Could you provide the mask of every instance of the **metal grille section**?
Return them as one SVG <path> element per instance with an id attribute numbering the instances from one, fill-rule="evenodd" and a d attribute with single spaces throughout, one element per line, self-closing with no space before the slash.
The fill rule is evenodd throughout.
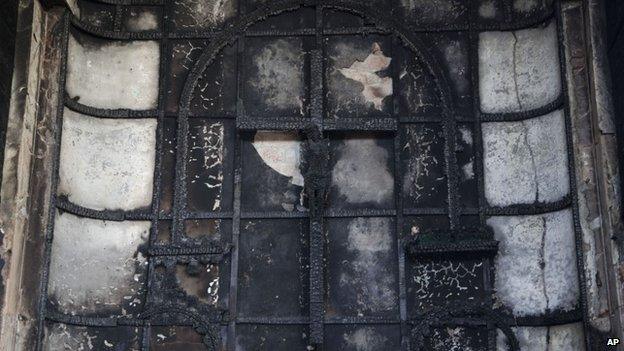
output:
<path id="1" fill-rule="evenodd" d="M 381 350 L 446 350 L 459 345 L 476 350 L 493 350 L 503 334 L 511 350 L 519 350 L 514 328 L 578 322 L 583 320 L 584 293 L 574 310 L 550 311 L 540 316 L 516 317 L 508 309 L 493 306 L 493 261 L 499 245 L 486 221 L 492 216 L 536 215 L 571 208 L 576 213 L 574 194 L 552 202 L 503 206 L 489 206 L 484 193 L 482 122 L 530 120 L 565 107 L 564 95 L 549 104 L 523 112 L 483 113 L 479 107 L 478 44 L 480 31 L 520 29 L 556 20 L 553 6 L 524 15 L 514 12 L 511 0 L 501 2 L 497 17 L 487 20 L 479 15 L 480 3 L 459 6 L 453 19 L 414 18 L 352 1 L 289 1 L 266 4 L 238 1 L 224 24 L 200 29 L 191 25 L 195 19 L 184 1 L 80 1 L 80 16 L 66 15 L 62 41 L 95 42 L 158 42 L 160 56 L 157 106 L 145 110 L 93 107 L 68 94 L 58 110 L 60 121 L 69 111 L 107 120 L 157 120 L 153 194 L 150 206 L 129 210 L 96 209 L 74 203 L 66 195 L 53 193 L 50 224 L 64 214 L 110 222 L 149 221 L 149 238 L 136 254 L 145 257 L 144 287 L 138 288 L 139 302 L 125 304 L 114 312 L 64 310 L 44 283 L 40 314 L 40 349 L 50 345 L 60 324 L 65 331 L 96 336 L 96 348 L 115 344 L 130 349 L 153 350 L 199 349 L 214 350 L 356 350 L 358 343 L 369 343 Z M 300 74 L 300 80 L 276 97 L 256 66 L 278 64 L 270 73 Z M 366 108 L 351 105 L 343 87 L 348 76 L 370 89 Z M 449 61 L 438 48 L 453 40 L 465 47 L 466 58 Z M 153 14 L 155 28 L 137 30 L 132 19 L 145 13 Z M 424 171 L 424 191 L 415 195 L 406 181 Z M 55 224 L 48 227 L 48 263 L 53 250 Z M 471 180 L 461 176 L 462 167 L 469 163 L 474 166 Z M 298 168 L 289 168 L 283 160 L 298 159 Z M 469 87 L 460 93 L 457 81 L 464 78 Z M 350 66 L 343 63 L 351 47 Z M 432 160 L 411 161 L 424 154 Z M 65 67 L 59 81 L 65 86 Z M 266 54 L 264 62 L 251 61 Z M 351 98 L 363 98 L 357 90 Z"/>

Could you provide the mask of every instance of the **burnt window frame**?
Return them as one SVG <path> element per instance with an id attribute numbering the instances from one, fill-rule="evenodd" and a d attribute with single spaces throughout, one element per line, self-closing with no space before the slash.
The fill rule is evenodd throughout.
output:
<path id="1" fill-rule="evenodd" d="M 383 215 L 396 218 L 397 237 L 402 230 L 403 217 L 407 215 L 448 215 L 452 236 L 462 230 L 459 218 L 462 214 L 479 216 L 482 227 L 488 215 L 520 215 L 539 214 L 569 208 L 573 210 L 577 251 L 580 246 L 580 230 L 570 127 L 569 108 L 564 84 L 561 96 L 551 103 L 530 111 L 507 113 L 485 114 L 480 111 L 478 80 L 478 35 L 480 31 L 521 29 L 556 19 L 560 38 L 561 24 L 558 3 L 552 11 L 540 17 L 508 21 L 508 25 L 496 25 L 477 20 L 476 6 L 469 6 L 470 18 L 465 25 L 458 25 L 450 30 L 467 33 L 469 42 L 469 66 L 471 73 L 474 116 L 464 118 L 455 113 L 453 99 L 446 81 L 447 74 L 439 67 L 432 66 L 432 70 L 441 81 L 445 113 L 434 122 L 444 124 L 448 188 L 448 210 L 430 209 L 406 209 L 402 208 L 400 172 L 398 152 L 399 137 L 395 135 L 395 185 L 396 209 Z M 315 7 L 318 15 L 314 32 L 302 30 L 249 33 L 246 28 L 246 17 L 233 19 L 231 27 L 223 31 L 172 31 L 169 21 L 162 21 L 162 30 L 139 32 L 121 31 L 121 17 L 128 4 L 162 6 L 163 14 L 171 10 L 168 2 L 158 0 L 131 2 L 108 0 L 101 3 L 114 5 L 114 28 L 110 30 L 98 28 L 66 14 L 63 27 L 63 55 L 60 83 L 64 87 L 67 55 L 66 44 L 70 29 L 82 31 L 103 38 L 123 40 L 159 40 L 161 48 L 158 107 L 154 110 L 110 110 L 87 107 L 67 97 L 58 108 L 59 122 L 65 107 L 90 116 L 114 118 L 158 118 L 153 204 L 149 211 L 99 211 L 81 207 L 56 194 L 59 146 L 55 146 L 54 176 L 49 222 L 53 224 L 55 210 L 59 210 L 90 218 L 106 220 L 151 220 L 150 244 L 154 244 L 160 220 L 172 220 L 172 236 L 174 244 L 184 231 L 184 221 L 188 219 L 224 219 L 232 221 L 232 243 L 212 243 L 198 247 L 150 247 L 146 253 L 156 261 L 198 258 L 210 262 L 217 262 L 230 253 L 234 263 L 241 218 L 269 218 L 265 213 L 244 214 L 240 211 L 241 133 L 236 134 L 233 210 L 208 213 L 190 213 L 186 207 L 186 162 L 176 162 L 173 213 L 164 215 L 159 209 L 159 198 L 162 191 L 162 141 L 164 120 L 171 117 L 164 107 L 172 38 L 191 38 L 209 39 L 212 43 L 202 53 L 186 80 L 177 117 L 177 160 L 187 160 L 189 106 L 194 83 L 188 83 L 199 78 L 213 55 L 218 53 L 222 44 L 236 41 L 238 65 L 246 36 L 316 36 L 318 46 L 322 48 L 323 33 L 333 31 L 324 28 L 322 20 L 323 8 L 337 8 L 347 12 L 361 12 L 370 16 L 371 8 L 349 2 L 283 2 L 255 10 L 259 18 L 304 6 Z M 554 203 L 495 207 L 487 205 L 483 190 L 481 122 L 516 121 L 540 116 L 561 108 L 565 110 L 566 136 L 569 159 L 570 195 Z M 259 119 L 239 114 L 241 109 L 237 103 L 236 114 L 223 119 L 235 119 L 237 131 L 269 129 L 274 130 L 299 130 L 308 136 L 308 148 L 322 147 L 325 140 L 323 132 L 329 130 L 365 130 L 397 132 L 404 123 L 424 123 L 426 119 L 402 120 L 394 115 L 389 118 L 374 119 L 365 124 L 355 120 L 327 125 L 324 120 L 324 74 L 311 74 L 310 105 L 310 122 L 299 119 Z M 576 311 L 515 320 L 495 318 L 488 308 L 458 308 L 434 311 L 422 318 L 428 326 L 446 323 L 445 318 L 474 324 L 474 315 L 478 316 L 490 332 L 496 328 L 508 331 L 510 325 L 532 326 L 586 320 L 586 299 L 582 272 L 580 272 L 581 300 Z M 458 123 L 474 124 L 475 172 L 479 197 L 479 208 L 463 209 L 458 205 L 457 166 L 454 158 L 456 127 Z M 86 318 L 46 313 L 45 300 L 40 304 L 40 344 L 44 320 L 91 326 L 138 325 L 146 327 L 179 320 L 149 310 L 139 318 L 119 324 L 108 319 Z M 377 25 L 334 30 L 339 34 L 383 33 L 393 36 L 393 45 L 401 45 L 396 38 L 407 39 L 406 32 L 435 32 L 443 29 L 435 26 L 403 27 L 396 21 L 383 13 L 375 13 L 369 20 Z M 416 242 L 403 244 L 399 238 L 399 267 L 405 266 L 406 255 L 432 255 L 436 257 L 451 252 L 479 252 L 490 258 L 496 246 L 488 236 L 482 243 L 450 248 L 446 245 L 429 247 Z M 322 343 L 322 326 L 329 323 L 322 319 L 322 267 L 316 267 L 321 271 L 313 274 L 310 298 L 317 297 L 321 288 L 321 309 L 311 308 L 309 323 L 295 323 L 310 325 L 312 340 Z M 215 326 L 234 323 L 223 319 L 226 314 L 206 310 L 206 319 L 181 313 L 189 324 L 205 335 L 216 335 Z M 400 320 L 403 338 L 418 339 L 411 330 L 417 324 L 423 332 L 422 321 L 411 320 L 405 311 L 405 291 L 401 291 L 402 298 Z M 330 213 L 311 209 L 310 217 L 318 216 L 319 221 L 332 217 L 361 217 L 378 213 L 365 211 Z M 311 54 L 311 71 L 323 71 L 323 52 L 313 50 Z M 311 254 L 311 261 L 322 262 L 322 244 L 311 239 L 311 246 L 319 249 Z M 238 69 L 236 94 L 240 94 L 243 79 Z M 564 55 L 560 53 L 561 75 L 566 75 Z M 48 224 L 46 236 L 51 242 L 53 226 Z M 579 272 L 583 266 L 583 256 L 577 253 Z M 512 14 L 508 0 L 506 14 L 511 20 Z M 149 276 L 153 275 L 154 266 L 150 259 Z M 42 287 L 44 300 L 47 281 L 43 280 Z M 245 14 L 244 5 L 240 3 L 238 11 Z M 56 140 L 60 140 L 61 130 L 57 127 Z M 324 164 L 321 157 L 310 163 Z M 49 244 L 45 261 L 49 264 Z M 236 298 L 236 288 L 229 296 Z M 404 282 L 405 271 L 399 273 Z M 280 218 L 289 216 L 270 214 Z M 235 248 L 231 253 L 229 244 Z"/>

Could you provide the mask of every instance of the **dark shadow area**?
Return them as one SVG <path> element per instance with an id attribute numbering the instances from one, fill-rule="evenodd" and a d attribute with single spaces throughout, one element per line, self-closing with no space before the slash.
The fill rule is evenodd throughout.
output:
<path id="1" fill-rule="evenodd" d="M 14 57 L 18 0 L 7 0 L 0 2 L 0 44 L 0 82 L 0 160 L 4 160 L 4 153 L 5 137 L 11 90 L 12 75 L 14 66 Z M 0 181 L 2 172 L 2 164 L 0 164 Z"/>

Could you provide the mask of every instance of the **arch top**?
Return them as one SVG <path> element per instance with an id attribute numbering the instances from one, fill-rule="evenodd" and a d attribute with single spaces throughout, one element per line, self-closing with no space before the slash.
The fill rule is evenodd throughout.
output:
<path id="1" fill-rule="evenodd" d="M 373 24 L 371 32 L 376 30 L 380 33 L 385 33 L 393 35 L 411 52 L 421 61 L 428 72 L 432 75 L 437 92 L 439 96 L 443 117 L 451 116 L 455 110 L 455 104 L 448 81 L 447 75 L 422 40 L 410 30 L 408 25 L 397 19 L 371 6 L 348 0 L 331 1 L 321 0 L 316 1 L 306 0 L 287 0 L 261 5 L 253 11 L 226 24 L 223 30 L 211 38 L 209 45 L 205 48 L 186 78 L 179 101 L 179 113 L 185 118 L 189 112 L 193 91 L 203 73 L 214 61 L 217 56 L 225 47 L 230 46 L 246 35 L 252 26 L 269 18 L 288 12 L 296 11 L 301 8 L 310 7 L 318 9 L 331 9 L 353 14 L 358 16 Z M 364 35 L 369 33 L 360 33 Z"/>

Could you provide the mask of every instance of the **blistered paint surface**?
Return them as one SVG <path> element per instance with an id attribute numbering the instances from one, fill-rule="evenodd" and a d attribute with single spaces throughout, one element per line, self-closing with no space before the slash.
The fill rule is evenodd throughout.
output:
<path id="1" fill-rule="evenodd" d="M 516 316 L 539 315 L 549 310 L 572 310 L 577 306 L 579 295 L 575 248 L 574 231 L 571 210 L 566 210 L 543 215 L 512 217 L 491 217 L 487 222 L 494 230 L 496 240 L 500 240 L 499 251 L 495 261 L 496 272 L 495 285 L 497 303 L 510 308 Z"/>
<path id="2" fill-rule="evenodd" d="M 143 287 L 146 259 L 138 252 L 139 246 L 145 244 L 149 234 L 150 222 L 136 221 L 114 222 L 82 218 L 66 213 L 56 216 L 51 254 L 50 273 L 48 291 L 51 303 L 61 312 L 70 314 L 105 313 L 128 314 L 128 309 L 141 308 L 143 301 Z"/>
<path id="3" fill-rule="evenodd" d="M 159 73 L 159 58 L 160 52 L 159 45 L 156 41 L 103 42 L 82 38 L 78 41 L 74 36 L 70 36 L 68 46 L 68 65 L 66 89 L 70 97 L 77 99 L 81 103 L 92 107 L 113 109 L 118 108 L 137 109 L 154 109 L 157 105 Z"/>
<path id="4" fill-rule="evenodd" d="M 555 100 L 561 93 L 562 84 L 559 66 L 559 60 L 556 27 L 552 22 L 545 28 L 536 28 L 521 30 L 514 32 L 484 32 L 480 34 L 479 51 L 479 66 L 481 107 L 482 111 L 488 113 L 522 111 L 537 108 Z"/>
<path id="5" fill-rule="evenodd" d="M 130 210 L 150 205 L 152 196 L 155 155 L 156 119 L 103 119 L 82 115 L 65 108 L 63 119 L 59 176 L 59 193 L 68 196 L 69 200 L 78 205 L 94 209 L 117 209 Z"/>
<path id="6" fill-rule="evenodd" d="M 518 122 L 495 122 L 483 124 L 484 174 L 485 195 L 490 205 L 501 206 L 522 203 L 529 204 L 537 201 L 544 202 L 550 202 L 559 200 L 569 193 L 569 178 L 564 116 L 562 111 L 556 111 L 548 115 Z"/>

